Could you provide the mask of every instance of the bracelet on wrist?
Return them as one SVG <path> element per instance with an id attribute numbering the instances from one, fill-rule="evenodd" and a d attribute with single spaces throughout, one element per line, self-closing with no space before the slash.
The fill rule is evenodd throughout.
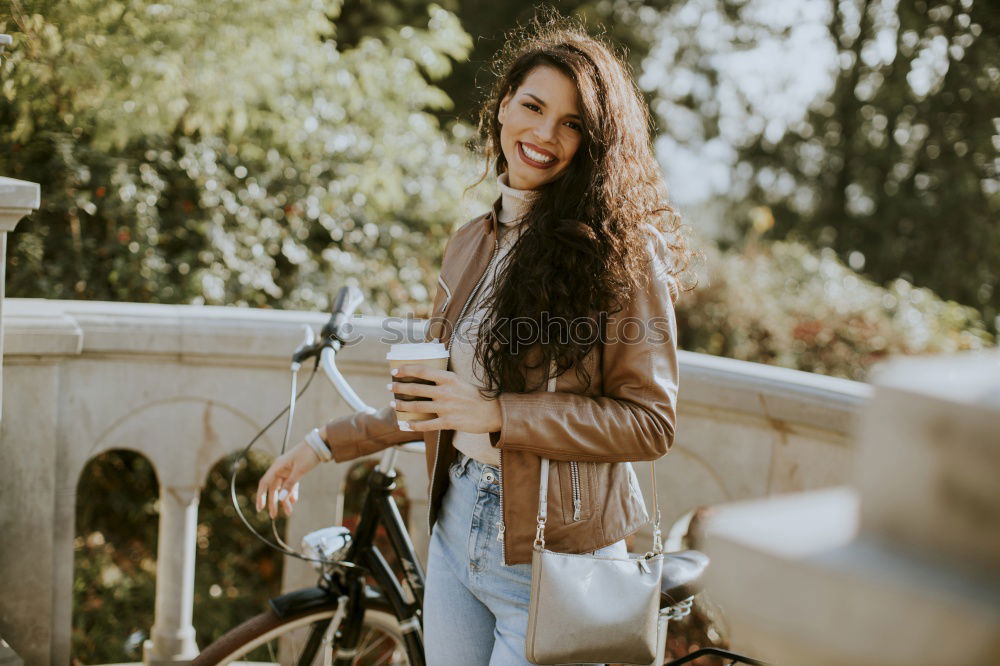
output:
<path id="1" fill-rule="evenodd" d="M 329 447 L 324 441 L 321 436 L 318 428 L 315 428 L 305 436 L 305 440 L 317 455 L 321 462 L 326 462 L 332 460 L 332 453 Z"/>

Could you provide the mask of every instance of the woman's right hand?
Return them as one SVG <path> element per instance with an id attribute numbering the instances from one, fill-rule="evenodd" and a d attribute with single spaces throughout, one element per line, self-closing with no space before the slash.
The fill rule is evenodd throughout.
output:
<path id="1" fill-rule="evenodd" d="M 278 515 L 278 505 L 282 504 L 286 515 L 291 515 L 293 508 L 299 497 L 299 480 L 320 463 L 320 459 L 307 442 L 303 441 L 276 458 L 261 478 L 258 486 L 256 498 L 256 507 L 259 512 L 267 506 L 270 517 L 274 520 Z"/>

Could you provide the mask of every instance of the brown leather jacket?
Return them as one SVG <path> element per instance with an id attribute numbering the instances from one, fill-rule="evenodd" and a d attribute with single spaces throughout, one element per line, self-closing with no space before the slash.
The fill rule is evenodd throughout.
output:
<path id="1" fill-rule="evenodd" d="M 498 397 L 502 416 L 502 430 L 489 436 L 500 451 L 502 525 L 498 526 L 504 546 L 505 564 L 529 563 L 536 530 L 540 465 L 540 456 L 551 458 L 545 547 L 559 552 L 584 553 L 609 545 L 638 530 L 649 518 L 630 461 L 652 461 L 666 454 L 672 443 L 675 430 L 678 371 L 673 303 L 677 284 L 666 272 L 670 256 L 661 234 L 650 226 L 650 280 L 622 311 L 605 318 L 604 337 L 583 360 L 591 376 L 590 386 L 581 383 L 573 368 L 556 378 L 555 392 L 503 393 Z M 446 248 L 426 340 L 437 338 L 450 347 L 450 337 L 497 248 L 498 198 L 491 211 L 470 221 L 453 234 Z M 389 405 L 372 414 L 353 414 L 327 423 L 325 434 L 335 460 L 345 461 L 412 440 L 415 435 L 398 429 L 393 409 Z M 431 530 L 450 479 L 446 471 L 458 453 L 452 445 L 454 430 L 423 432 L 430 483 L 428 525 Z M 538 375 L 528 374 L 528 386 L 537 386 L 545 370 L 538 369 Z"/>

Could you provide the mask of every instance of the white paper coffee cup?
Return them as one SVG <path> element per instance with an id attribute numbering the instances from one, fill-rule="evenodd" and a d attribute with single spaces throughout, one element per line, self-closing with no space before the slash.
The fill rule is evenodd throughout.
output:
<path id="1" fill-rule="evenodd" d="M 405 365 L 416 364 L 423 365 L 435 369 L 446 370 L 449 358 L 449 352 L 446 346 L 435 338 L 433 342 L 421 343 L 401 343 L 392 345 L 386 357 L 392 371 Z M 394 397 L 397 407 L 395 411 L 398 424 L 401 430 L 413 432 L 408 422 L 428 420 L 438 417 L 433 413 L 406 411 L 406 403 L 427 400 L 429 398 L 396 393 Z M 435 384 L 431 381 L 415 378 L 390 375 L 392 381 L 402 383 L 412 383 Z"/>

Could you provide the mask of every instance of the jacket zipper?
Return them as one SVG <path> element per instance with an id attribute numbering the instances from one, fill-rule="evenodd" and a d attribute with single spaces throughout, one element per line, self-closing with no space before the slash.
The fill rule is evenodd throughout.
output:
<path id="1" fill-rule="evenodd" d="M 502 554 L 502 564 L 506 565 L 507 561 L 505 534 L 504 506 L 503 497 L 503 452 L 501 448 L 499 459 L 498 472 L 498 479 L 500 491 L 499 495 L 500 499 L 500 519 L 497 523 L 498 531 L 497 540 L 501 542 Z"/>
<path id="2" fill-rule="evenodd" d="M 581 520 L 581 507 L 582 505 L 578 463 L 573 460 L 570 464 L 572 487 L 573 509 L 574 507 L 573 520 L 576 521 Z"/>
<path id="3" fill-rule="evenodd" d="M 506 528 L 505 524 L 504 503 L 503 466 L 503 450 L 501 447 L 499 456 L 498 469 L 499 497 L 500 518 L 497 522 L 497 539 L 501 544 L 501 557 L 502 563 L 505 567 L 508 561 L 507 550 L 507 543 L 505 539 L 505 534 Z"/>
<path id="4" fill-rule="evenodd" d="M 495 232 L 495 238 L 494 249 L 486 268 L 463 305 L 455 324 L 452 335 L 449 338 L 446 348 L 450 355 L 450 351 L 454 338 L 454 334 L 458 329 L 467 308 L 473 297 L 478 291 L 482 283 L 489 272 L 489 268 L 498 251 L 499 247 L 498 235 Z M 440 452 L 441 430 L 437 430 L 435 460 L 431 471 L 430 490 L 433 494 L 436 473 Z M 431 516 L 432 497 L 428 504 L 427 520 L 429 533 L 432 531 Z M 503 498 L 503 488 L 501 483 L 500 492 L 501 514 L 502 516 Z"/>

